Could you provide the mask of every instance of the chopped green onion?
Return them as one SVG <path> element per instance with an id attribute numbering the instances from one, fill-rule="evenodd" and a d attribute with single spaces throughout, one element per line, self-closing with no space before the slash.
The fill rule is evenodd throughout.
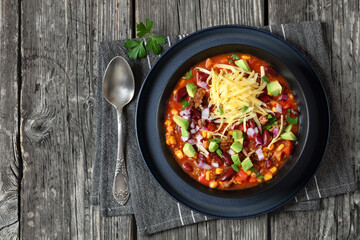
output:
<path id="1" fill-rule="evenodd" d="M 239 169 L 237 165 L 233 164 L 230 166 L 232 167 L 234 171 L 239 172 Z"/>
<path id="2" fill-rule="evenodd" d="M 222 151 L 218 148 L 216 151 L 216 152 L 222 159 Z"/>
<path id="3" fill-rule="evenodd" d="M 268 130 L 274 126 L 275 125 L 279 123 L 276 121 L 271 124 L 263 127 L 266 129 L 267 130 Z"/>
<path id="4" fill-rule="evenodd" d="M 188 72 L 187 72 L 184 78 L 187 79 L 191 78 L 192 77 L 192 73 L 191 70 Z"/>
<path id="5" fill-rule="evenodd" d="M 239 120 L 239 124 L 240 124 L 244 121 L 243 120 L 244 119 Z"/>
<path id="6" fill-rule="evenodd" d="M 245 112 L 246 112 L 249 107 L 248 106 L 244 106 L 242 109 L 243 114 Z"/>
<path id="7" fill-rule="evenodd" d="M 249 170 L 252 172 L 256 171 L 255 170 L 254 167 L 251 167 Z"/>
<path id="8" fill-rule="evenodd" d="M 220 138 L 216 138 L 214 139 L 212 138 L 207 140 L 210 142 L 220 143 L 221 141 L 221 139 Z"/>
<path id="9" fill-rule="evenodd" d="M 224 113 L 222 106 L 219 106 L 219 110 L 218 110 L 220 113 L 220 115 L 223 115 Z"/>
<path id="10" fill-rule="evenodd" d="M 183 109 L 189 106 L 190 105 L 188 101 L 184 99 L 180 99 L 180 103 L 184 106 L 182 107 Z"/>
<path id="11" fill-rule="evenodd" d="M 298 123 L 298 117 L 292 118 L 288 115 L 290 114 L 287 114 L 286 117 L 289 124 L 294 125 Z"/>
<path id="12" fill-rule="evenodd" d="M 266 77 L 266 75 L 262 76 L 262 78 L 266 83 L 270 83 L 269 79 Z"/>
<path id="13" fill-rule="evenodd" d="M 262 175 L 258 172 L 257 171 L 256 176 L 258 179 L 263 179 L 265 177 Z"/>

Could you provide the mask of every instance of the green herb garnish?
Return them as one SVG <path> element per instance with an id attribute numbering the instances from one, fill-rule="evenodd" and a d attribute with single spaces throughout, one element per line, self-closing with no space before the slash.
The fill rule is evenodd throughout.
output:
<path id="1" fill-rule="evenodd" d="M 225 114 L 224 113 L 222 106 L 219 106 L 219 110 L 218 110 L 220 114 L 221 115 Z"/>
<path id="2" fill-rule="evenodd" d="M 264 127 L 267 131 L 268 130 L 274 126 L 275 125 L 279 123 L 276 121 Z"/>
<path id="3" fill-rule="evenodd" d="M 187 72 L 184 78 L 187 79 L 191 78 L 193 75 L 192 76 L 192 71 L 190 70 L 191 71 Z"/>
<path id="4" fill-rule="evenodd" d="M 207 140 L 210 142 L 220 143 L 221 141 L 221 139 L 219 138 L 212 138 Z"/>
<path id="5" fill-rule="evenodd" d="M 222 151 L 218 148 L 216 151 L 216 152 L 222 159 Z"/>
<path id="6" fill-rule="evenodd" d="M 244 121 L 243 120 L 244 119 L 239 120 L 239 124 L 240 124 Z"/>
<path id="7" fill-rule="evenodd" d="M 242 109 L 242 111 L 243 113 L 247 111 L 249 107 L 248 106 L 244 106 Z"/>
<path id="8" fill-rule="evenodd" d="M 239 56 L 235 54 L 233 54 L 230 56 L 229 63 L 233 63 L 233 61 L 239 59 Z"/>
<path id="9" fill-rule="evenodd" d="M 265 177 L 262 175 L 258 172 L 257 171 L 256 176 L 258 179 L 263 179 Z"/>
<path id="10" fill-rule="evenodd" d="M 153 51 L 154 55 L 158 55 L 162 52 L 162 48 L 160 44 L 164 44 L 165 42 L 165 38 L 161 36 L 153 36 L 152 29 L 154 22 L 147 18 L 145 22 L 145 25 L 142 21 L 138 24 L 137 25 L 137 35 L 141 40 L 142 41 L 138 41 L 130 39 L 125 42 L 124 45 L 125 48 L 130 49 L 127 53 L 130 59 L 136 60 L 138 58 L 142 58 L 146 56 L 147 52 Z M 146 45 L 144 46 L 144 41 L 147 41 Z"/>
<path id="11" fill-rule="evenodd" d="M 190 105 L 189 102 L 184 99 L 180 99 L 180 103 L 183 105 L 182 109 L 183 109 L 189 106 Z"/>
<path id="12" fill-rule="evenodd" d="M 298 123 L 298 117 L 292 118 L 289 116 L 289 113 L 287 113 L 286 118 L 289 124 L 294 125 Z"/>
<path id="13" fill-rule="evenodd" d="M 234 164 L 232 164 L 231 167 L 232 167 L 234 171 L 239 172 L 239 170 L 238 165 Z"/>

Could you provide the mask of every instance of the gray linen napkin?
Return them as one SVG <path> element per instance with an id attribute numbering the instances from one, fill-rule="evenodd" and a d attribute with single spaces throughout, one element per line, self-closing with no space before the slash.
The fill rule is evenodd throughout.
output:
<path id="1" fill-rule="evenodd" d="M 176 202 L 164 192 L 152 178 L 141 158 L 137 145 L 134 128 L 134 116 L 139 89 L 148 71 L 158 58 L 158 56 L 149 56 L 143 59 L 134 61 L 128 59 L 123 45 L 124 41 L 100 42 L 99 47 L 98 77 L 96 103 L 97 120 L 96 127 L 96 154 L 93 167 L 93 182 L 91 196 L 91 204 L 100 204 L 101 216 L 114 216 L 134 213 L 140 235 L 150 234 L 172 228 L 208 220 L 208 217 L 192 211 Z M 333 81 L 329 66 L 330 66 L 320 21 L 297 23 L 263 27 L 263 28 L 288 41 L 300 50 L 313 65 L 325 87 L 329 98 L 331 113 L 331 133 L 330 142 L 319 170 L 304 190 L 297 195 L 294 200 L 282 207 L 280 211 L 315 210 L 320 208 L 319 199 L 352 191 L 355 189 L 354 170 L 353 164 L 354 160 L 349 157 L 344 136 L 339 129 L 339 114 L 341 107 L 338 94 L 334 91 L 336 83 Z M 112 185 L 114 174 L 116 151 L 117 128 L 115 111 L 110 104 L 105 101 L 102 92 L 102 78 L 106 66 L 112 58 L 119 55 L 125 57 L 128 61 L 133 71 L 136 82 L 136 92 L 133 100 L 124 110 L 126 121 L 124 125 L 126 142 L 125 153 L 130 181 L 131 196 L 129 201 L 124 207 L 117 204 L 112 195 Z M 167 37 L 167 42 L 164 46 L 164 50 L 183 37 L 185 37 L 181 35 L 174 37 Z"/>

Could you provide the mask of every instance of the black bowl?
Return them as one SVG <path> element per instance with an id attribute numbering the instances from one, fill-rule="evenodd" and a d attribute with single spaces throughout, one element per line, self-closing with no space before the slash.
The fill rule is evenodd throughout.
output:
<path id="1" fill-rule="evenodd" d="M 165 52 L 152 68 L 146 78 L 139 95 L 136 116 L 136 130 L 138 142 L 145 163 L 155 179 L 165 191 L 177 201 L 196 211 L 215 217 L 230 218 L 244 218 L 259 215 L 273 210 L 281 206 L 291 199 L 306 185 L 317 169 L 324 153 L 329 135 L 329 112 L 327 100 L 324 89 L 314 70 L 306 59 L 290 44 L 276 36 L 260 29 L 244 26 L 218 26 L 200 31 L 190 35 L 178 42 Z M 197 63 L 209 57 L 229 52 L 248 53 L 266 61 L 275 67 L 286 79 L 295 93 L 300 111 L 298 140 L 293 154 L 272 180 L 248 189 L 230 191 L 211 189 L 194 180 L 184 172 L 173 157 L 165 142 L 165 136 L 164 121 L 167 102 L 175 85 L 188 69 Z"/>

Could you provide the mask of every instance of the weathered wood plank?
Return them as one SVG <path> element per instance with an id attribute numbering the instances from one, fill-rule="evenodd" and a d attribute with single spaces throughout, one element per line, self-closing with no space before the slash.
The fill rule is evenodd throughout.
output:
<path id="1" fill-rule="evenodd" d="M 99 206 L 91 206 L 89 200 L 94 152 L 94 99 L 97 76 L 97 45 L 99 41 L 123 38 L 131 35 L 131 1 L 114 0 L 110 1 L 101 0 L 81 1 L 69 0 L 53 1 L 22 1 L 21 27 L 22 31 L 22 67 L 21 71 L 23 82 L 21 93 L 21 150 L 24 166 L 21 194 L 21 237 L 28 239 L 105 239 L 129 239 L 131 216 L 108 218 L 100 218 Z"/>
<path id="2" fill-rule="evenodd" d="M 360 110 L 359 106 L 360 90 L 360 64 L 359 60 L 360 36 L 360 18 L 359 1 L 331 1 L 327 0 L 317 1 L 291 1 L 269 0 L 269 24 L 275 24 L 308 20 L 320 20 L 325 23 L 327 40 L 329 45 L 332 71 L 337 88 L 336 90 L 340 97 L 342 103 L 342 126 L 340 126 L 344 131 L 349 140 L 352 156 L 356 163 L 357 178 L 359 181 L 360 161 L 360 137 L 358 133 L 360 132 Z M 277 239 L 358 239 L 360 235 L 360 191 L 354 193 L 330 198 L 322 201 L 323 207 L 322 211 L 306 212 L 280 213 L 271 216 L 271 238 Z"/>
<path id="3" fill-rule="evenodd" d="M 158 34 L 169 35 L 174 35 L 190 33 L 200 29 L 212 26 L 224 24 L 245 24 L 255 26 L 262 26 L 264 23 L 263 15 L 264 17 L 263 1 L 252 1 L 248 0 L 242 1 L 223 1 L 219 0 L 213 1 L 183 1 L 150 0 L 152 1 L 136 1 L 136 7 L 135 11 L 136 23 L 143 21 L 148 18 L 154 21 L 154 32 Z M 217 220 L 184 227 L 155 234 L 149 237 L 142 237 L 138 236 L 139 239 L 250 239 L 266 239 L 267 233 L 267 216 L 261 216 L 261 217 L 239 221 L 240 220 Z"/>
<path id="4" fill-rule="evenodd" d="M 19 236 L 18 205 L 18 194 L 20 173 L 19 164 L 17 143 L 18 129 L 18 84 L 19 80 L 18 75 L 18 16 L 19 10 L 17 1 L 6 0 L 0 2 L 0 94 L 0 239 L 17 239 Z"/>

